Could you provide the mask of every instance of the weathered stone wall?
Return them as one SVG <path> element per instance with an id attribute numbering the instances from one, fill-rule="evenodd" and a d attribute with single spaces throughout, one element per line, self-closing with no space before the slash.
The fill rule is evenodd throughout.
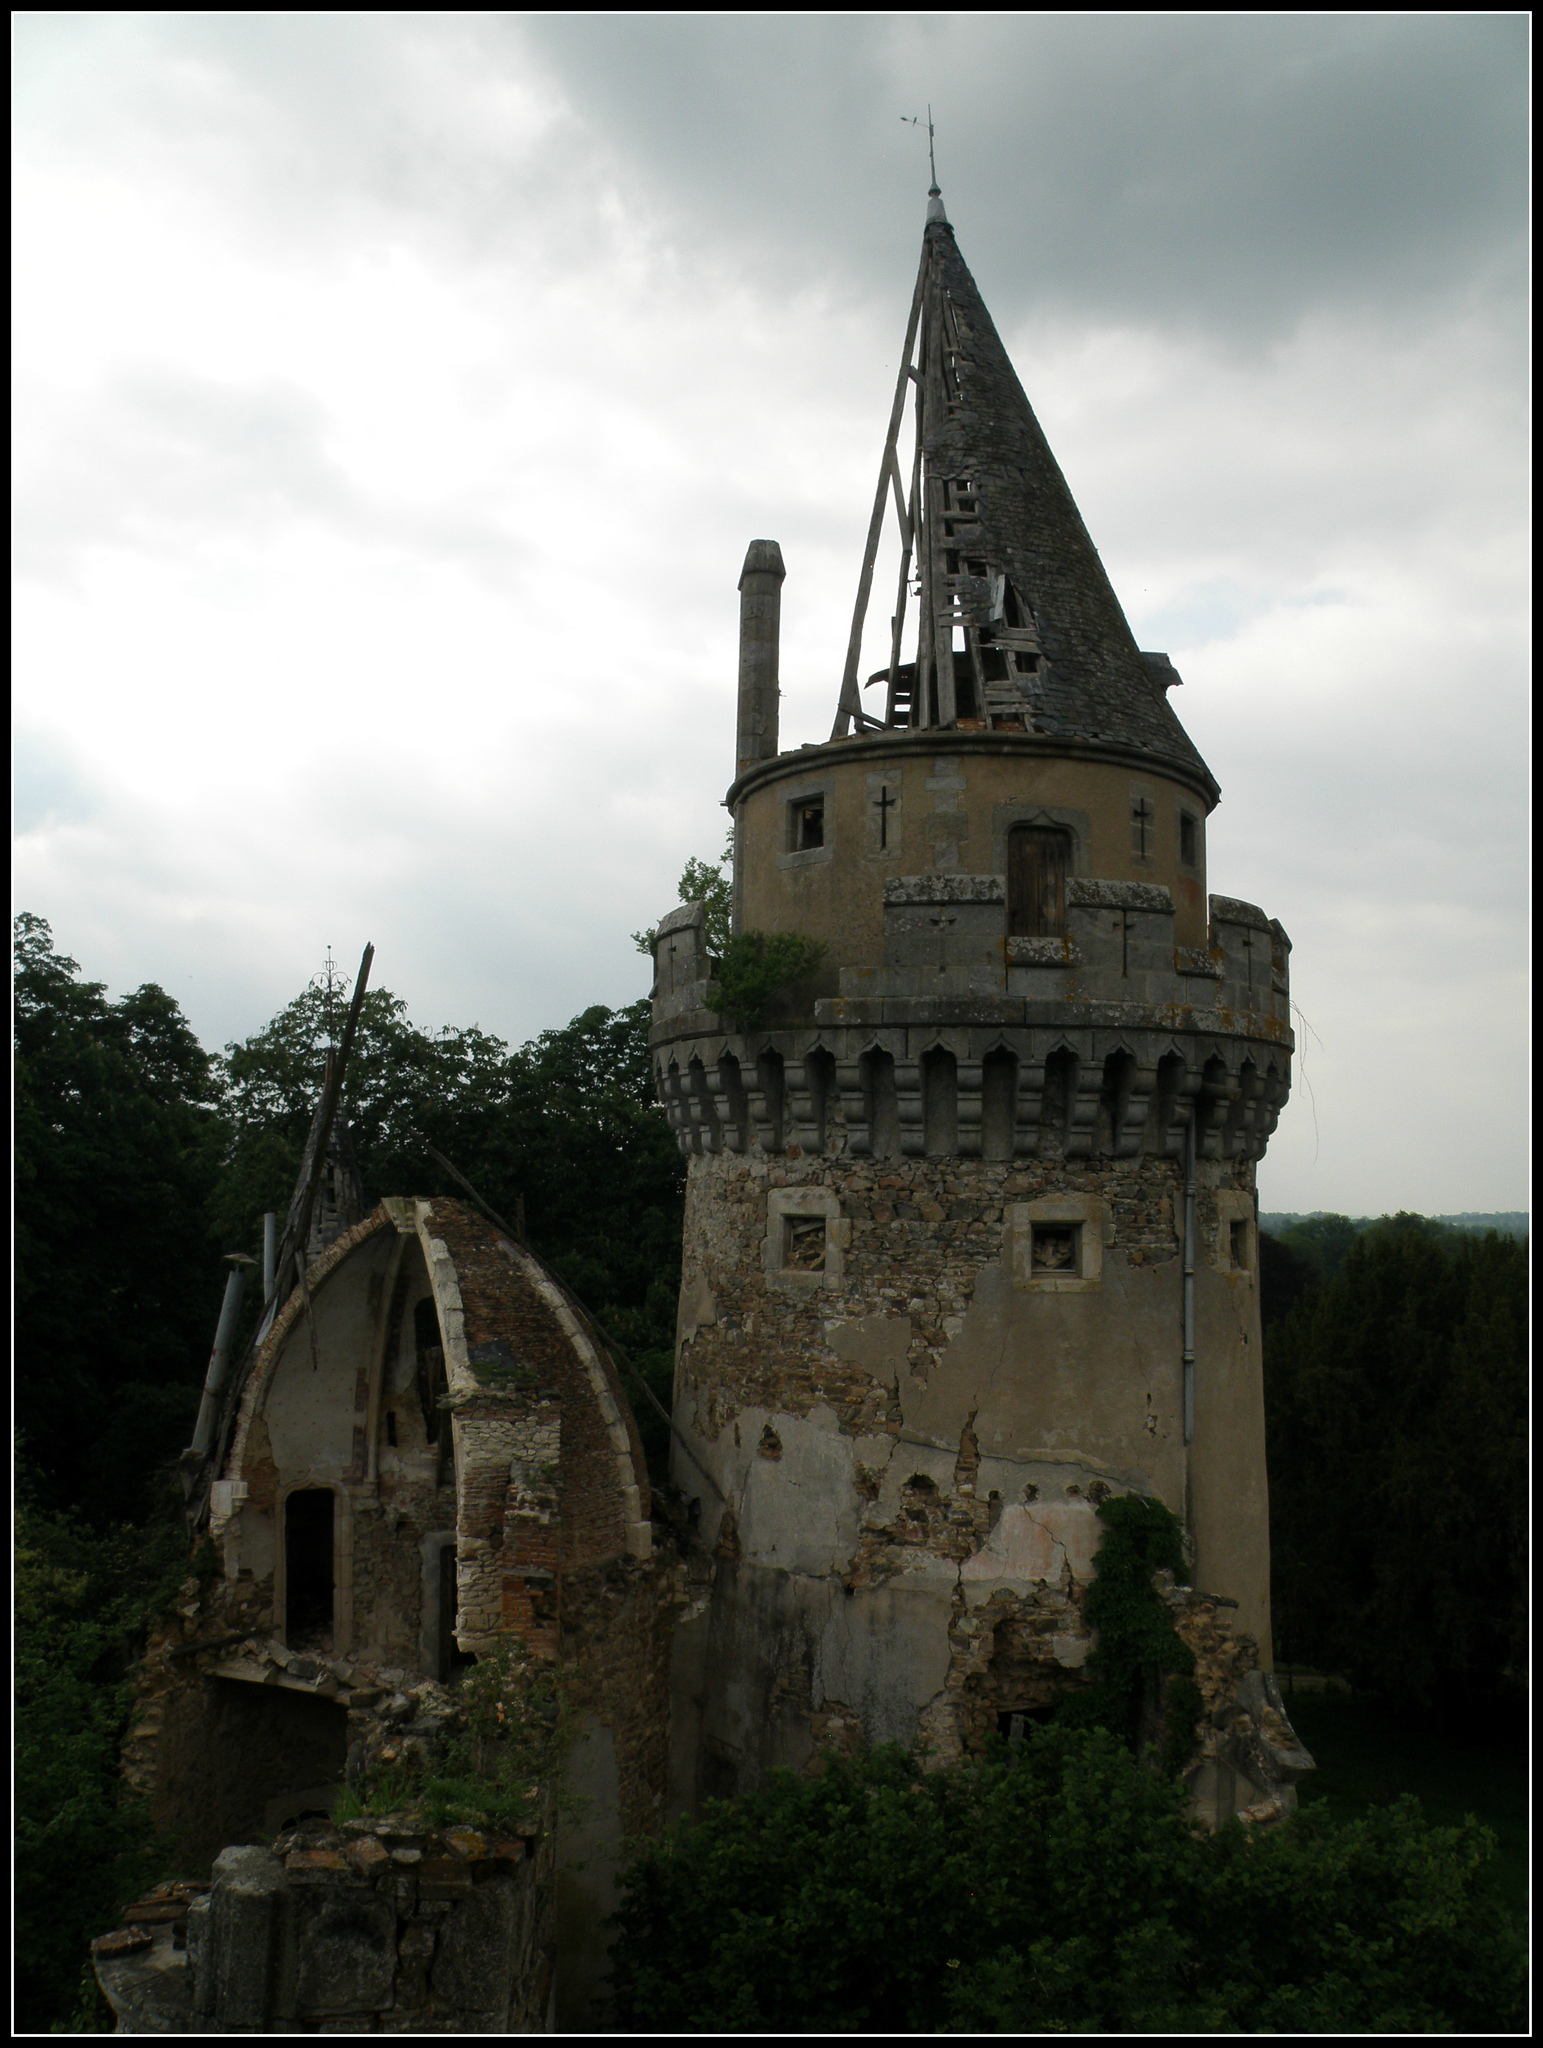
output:
<path id="1" fill-rule="evenodd" d="M 224 1847 L 263 1844 L 284 1814 L 330 1810 L 346 1777 L 425 1762 L 459 1696 L 434 1681 L 462 1655 L 483 1655 L 511 1636 L 539 1659 L 555 1663 L 584 1727 L 575 1754 L 588 1817 L 566 1870 L 578 1904 L 566 1971 L 571 2013 L 592 2018 L 623 1838 L 657 1829 L 664 1811 L 668 1769 L 668 1656 L 681 1567 L 653 1559 L 647 1475 L 635 1424 L 610 1361 L 579 1310 L 530 1255 L 460 1203 L 390 1200 L 312 1266 L 309 1316 L 298 1296 L 286 1305 L 243 1387 L 233 1451 L 211 1493 L 211 1532 L 224 1572 L 203 1591 L 190 1579 L 177 1617 L 157 1632 L 146 1660 L 124 1768 L 182 1844 L 184 1868 L 205 1872 Z M 334 1625 L 328 1638 L 286 1643 L 285 1522 L 294 1488 L 326 1487 L 333 1496 Z"/>
<path id="2" fill-rule="evenodd" d="M 625 1557 L 565 1575 L 563 1657 L 580 1723 L 565 1782 L 576 1803 L 562 1824 L 557 1894 L 558 1980 L 557 2026 L 561 2032 L 590 2032 L 602 2019 L 606 1988 L 607 1920 L 619 1903 L 617 1882 L 624 1860 L 623 1843 L 657 1834 L 665 1818 L 669 1781 L 669 1674 L 674 1625 L 686 1597 L 686 1567 L 664 1552 L 645 1562 Z"/>
<path id="3" fill-rule="evenodd" d="M 549 1812 L 500 1837 L 472 1829 L 426 1830 L 407 1815 L 332 1824 L 309 1822 L 266 1845 L 232 1847 L 218 1857 L 208 1891 L 175 1886 L 175 1897 L 151 1899 L 140 1918 L 131 1907 L 126 1931 L 94 1944 L 97 1976 L 125 2032 L 498 2033 L 546 2030 L 553 1974 L 551 1886 L 554 1838 Z"/>
<path id="4" fill-rule="evenodd" d="M 497 1385 L 510 1369 L 518 1369 L 526 1384 L 551 1389 L 563 1407 L 565 1423 L 563 1462 L 563 1554 L 565 1563 L 579 1565 L 626 1551 L 629 1507 L 624 1488 L 646 1470 L 635 1422 L 611 1362 L 588 1332 L 577 1311 L 522 1253 L 502 1243 L 483 1221 L 462 1206 L 437 1200 L 428 1213 L 428 1227 L 445 1243 L 455 1261 L 466 1320 L 468 1358 L 484 1385 Z M 617 1467 L 618 1428 L 622 1453 L 635 1467 L 630 1476 Z M 590 1346 L 592 1358 L 581 1357 L 576 1333 Z"/>
<path id="5" fill-rule="evenodd" d="M 359 1660 L 310 1656 L 292 1651 L 267 1630 L 268 1588 L 251 1582 L 186 1581 L 176 1612 L 153 1629 L 137 1677 L 136 1700 L 120 1763 L 127 1785 L 149 1801 L 153 1816 L 174 1842 L 184 1872 L 205 1872 L 225 1845 L 267 1841 L 288 1812 L 328 1808 L 343 1788 L 349 1762 L 404 1736 L 410 1703 L 437 1696 L 442 1717 L 454 1695 L 421 1681 L 414 1666 L 382 1668 Z"/>
<path id="6" fill-rule="evenodd" d="M 625 1558 L 569 1574 L 565 1581 L 563 1659 L 574 1675 L 576 1701 L 610 1731 L 616 1754 L 620 1828 L 625 1837 L 647 1837 L 662 1825 L 669 1784 L 669 1672 L 673 1629 L 686 1596 L 684 1566 L 662 1555 L 644 1564 Z"/>
<path id="7" fill-rule="evenodd" d="M 782 1155 L 718 1153 L 691 1160 L 676 1385 L 676 1483 L 699 1500 L 702 1534 L 718 1555 L 710 1602 L 682 1628 L 674 1706 L 696 1774 L 682 1801 L 744 1788 L 777 1764 L 804 1767 L 825 1742 L 921 1740 L 939 1761 L 973 1751 L 1013 1713 L 1041 1713 L 1080 1678 L 1090 1644 L 1081 1609 L 1101 1531 L 1095 1508 L 1111 1491 L 1153 1494 L 1182 1517 L 1225 1485 L 1229 1512 L 1222 1533 L 1267 1559 L 1264 1496 L 1233 1481 L 1262 1466 L 1257 1330 L 1252 1254 L 1230 1225 L 1253 1211 L 1252 1164 L 1243 1157 L 1198 1163 L 1196 1292 L 1203 1335 L 1200 1394 L 1221 1404 L 1225 1427 L 1187 1447 L 1183 1419 L 1183 1164 L 1151 1153 L 1092 1161 L 814 1157 L 792 1148 Z M 1267 1586 L 1221 1542 L 1197 1550 L 1196 1575 L 1240 1603 L 1246 1632 L 1267 1630 Z"/>
<path id="8" fill-rule="evenodd" d="M 981 1161 L 720 1157 L 692 1161 L 680 1317 L 680 1371 L 705 1434 L 713 1435 L 747 1403 L 801 1415 L 820 1403 L 834 1408 L 844 1429 L 899 1427 L 899 1374 L 927 1383 L 958 1334 L 983 1274 L 1001 1266 L 1009 1206 L 1063 1193 L 1102 1204 L 1105 1258 L 1134 1269 L 1172 1268 L 1180 1250 L 1181 1168 L 1166 1159 L 1140 1158 L 1069 1169 L 1058 1162 L 999 1165 Z M 784 1188 L 828 1190 L 838 1205 L 825 1234 L 840 1255 L 840 1271 L 823 1273 L 824 1285 L 806 1286 L 802 1275 L 766 1272 L 768 1195 Z M 882 1347 L 851 1340 L 844 1328 L 875 1316 L 886 1321 Z M 1250 1188 L 1248 1168 L 1207 1165 L 1211 1187 Z"/>

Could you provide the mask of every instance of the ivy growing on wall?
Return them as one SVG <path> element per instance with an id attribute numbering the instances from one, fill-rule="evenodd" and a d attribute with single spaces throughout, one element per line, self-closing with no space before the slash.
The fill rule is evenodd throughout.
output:
<path id="1" fill-rule="evenodd" d="M 1201 1704 L 1193 1653 L 1178 1635 L 1170 1611 L 1153 1585 L 1153 1576 L 1164 1569 L 1184 1579 L 1183 1531 L 1178 1519 L 1159 1501 L 1135 1494 L 1106 1498 L 1096 1509 L 1104 1529 L 1085 1606 L 1086 1621 L 1096 1633 L 1096 1646 L 1086 1662 L 1091 1684 L 1063 1701 L 1058 1718 L 1074 1726 L 1103 1726 L 1118 1736 L 1135 1755 L 1152 1755 L 1166 1773 L 1177 1774 L 1192 1754 Z"/>

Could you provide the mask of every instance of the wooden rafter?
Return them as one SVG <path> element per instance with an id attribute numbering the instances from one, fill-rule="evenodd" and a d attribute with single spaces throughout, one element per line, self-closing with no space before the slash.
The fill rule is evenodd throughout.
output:
<path id="1" fill-rule="evenodd" d="M 896 447 L 910 375 L 911 362 L 929 267 L 925 248 L 910 311 L 899 373 L 872 510 L 832 739 L 846 736 L 855 720 L 860 725 L 871 723 L 862 711 L 857 678 L 863 632 L 886 501 L 893 476 L 898 507 L 899 485 Z"/>

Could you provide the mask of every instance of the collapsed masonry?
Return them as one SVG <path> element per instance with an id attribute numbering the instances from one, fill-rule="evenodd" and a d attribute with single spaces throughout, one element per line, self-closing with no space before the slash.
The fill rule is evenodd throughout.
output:
<path id="1" fill-rule="evenodd" d="M 232 1393 L 227 1445 L 209 1489 L 209 1533 L 219 1566 L 210 1584 L 189 1579 L 179 1608 L 149 1643 L 125 1751 L 125 1774 L 194 1870 L 208 1870 L 228 1847 L 265 1851 L 282 1827 L 327 1814 L 345 1785 L 428 1756 L 455 1718 L 458 1673 L 508 1638 L 539 1663 L 562 1666 L 581 1719 L 566 1782 L 586 1802 L 583 1819 L 538 1844 L 531 1863 L 552 1876 L 557 1908 L 521 1936 L 518 1981 L 486 2010 L 525 2009 L 562 1946 L 553 1992 L 564 2025 L 582 2024 L 599 1989 L 605 1918 L 623 1840 L 660 1826 L 668 1792 L 668 1636 L 685 1587 L 679 1555 L 655 1553 L 642 1445 L 612 1363 L 577 1304 L 529 1252 L 462 1203 L 391 1199 L 336 1233 L 277 1312 Z"/>
<path id="2" fill-rule="evenodd" d="M 170 2033 L 289 2032 L 533 2032 L 551 2029 L 553 1991 L 551 1901 L 553 1834 L 549 1812 L 508 1836 L 473 1829 L 427 1830 L 408 1815 L 342 1823 L 306 1822 L 280 1836 L 271 1850 L 257 1845 L 226 1848 L 216 1857 L 210 1884 L 164 1886 L 128 1910 L 125 1928 L 93 1944 L 97 1978 L 119 2018 L 119 2031 Z"/>

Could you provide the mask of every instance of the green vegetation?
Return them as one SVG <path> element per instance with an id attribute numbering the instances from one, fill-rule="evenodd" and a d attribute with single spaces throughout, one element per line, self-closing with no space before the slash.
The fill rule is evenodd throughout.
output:
<path id="1" fill-rule="evenodd" d="M 704 908 L 705 937 L 708 953 L 714 957 L 721 957 L 729 947 L 732 922 L 732 883 L 733 833 L 731 828 L 722 853 L 716 862 L 689 857 L 678 881 L 678 904 L 701 902 Z M 639 951 L 652 957 L 655 935 L 652 930 L 632 933 L 633 941 Z"/>
<path id="2" fill-rule="evenodd" d="M 1235 1822 L 1213 1837 L 1190 1827 L 1182 1786 L 1146 1767 L 1109 1731 L 1049 1727 L 976 1763 L 928 1774 L 899 1749 L 877 1750 L 853 1763 L 831 1758 L 813 1780 L 779 1772 L 765 1792 L 709 1809 L 645 1850 L 624 1876 L 612 1960 L 617 2025 L 659 2032 L 1325 2032 L 1507 2030 L 1522 2026 L 1523 1947 L 1513 1924 L 1493 1911 L 1484 1882 L 1494 1843 L 1476 1824 L 1432 1829 L 1409 1800 L 1341 1826 L 1322 1810 L 1255 1834 Z"/>
<path id="3" fill-rule="evenodd" d="M 731 832 L 717 863 L 689 858 L 678 881 L 679 902 L 703 904 L 707 951 L 714 964 L 714 986 L 706 998 L 710 1009 L 732 1016 L 742 1031 L 760 1030 L 782 994 L 813 974 L 826 954 L 822 943 L 792 933 L 732 932 L 732 879 L 733 837 Z M 632 935 L 639 950 L 652 955 L 655 933 L 639 932 Z"/>
<path id="4" fill-rule="evenodd" d="M 1404 1721 L 1507 1712 L 1520 1704 L 1526 1653 L 1527 1247 L 1511 1238 L 1447 1233 L 1414 1216 L 1398 1216 L 1346 1238 L 1333 1228 L 1347 1219 L 1314 1219 L 1312 1234 L 1287 1233 L 1283 1247 L 1300 1258 L 1322 1251 L 1324 1279 L 1300 1284 L 1284 1315 L 1271 1298 L 1271 1264 L 1261 1257 L 1266 1293 L 1264 1368 L 1271 1488 L 1272 1595 L 1278 1660 L 1348 1675 L 1359 1689 L 1380 1693 L 1390 1717 Z"/>
<path id="5" fill-rule="evenodd" d="M 641 1854 L 624 1876 L 612 1958 L 616 2024 L 682 2032 L 1347 2032 L 1517 2029 L 1522 2022 L 1525 1945 L 1494 1835 L 1448 1798 L 1430 1823 L 1413 1797 L 1344 1798 L 1339 1731 L 1308 1709 L 1299 1730 L 1331 1735 L 1330 1789 L 1284 1826 L 1249 1832 L 1235 1821 L 1213 1837 L 1193 1826 L 1178 1774 L 1190 1751 L 1199 1701 L 1192 1661 L 1151 1581 L 1158 1570 L 1183 1571 L 1181 1527 L 1162 1505 L 1126 1495 L 1099 1505 L 1104 1531 L 1087 1608 L 1100 1633 L 1087 1687 L 1016 1752 L 997 1743 L 985 1760 L 930 1773 L 898 1748 L 850 1761 L 828 1755 L 813 1779 L 778 1772 L 765 1792 L 708 1810 Z"/>
<path id="6" fill-rule="evenodd" d="M 562 1673 L 532 1661 L 523 1644 L 505 1638 L 463 1676 L 459 1702 L 466 1724 L 446 1738 L 437 1754 L 425 1750 L 400 1761 L 378 1763 L 340 1796 L 331 1816 L 339 1822 L 362 1814 L 380 1815 L 414 1809 L 432 1826 L 463 1825 L 507 1830 L 530 1818 L 538 1801 L 555 1786 L 578 1723 L 567 1702 Z"/>
<path id="7" fill-rule="evenodd" d="M 131 1698 L 130 1662 L 152 1619 L 171 1605 L 190 1571 L 181 1519 L 168 1514 L 147 1527 L 95 1531 L 76 1514 L 44 1512 L 23 1489 L 16 1514 L 14 1768 L 16 1904 L 15 1932 L 17 2019 L 23 2031 L 42 2030 L 76 2003 L 89 1940 L 109 1926 L 122 1903 L 167 1873 L 143 1805 L 122 1795 L 118 1758 Z"/>
<path id="8" fill-rule="evenodd" d="M 812 976 L 825 954 L 825 945 L 796 934 L 767 934 L 748 931 L 731 939 L 717 968 L 716 986 L 707 996 L 708 1006 L 718 1012 L 729 1012 L 743 1031 L 760 1030 L 782 992 Z"/>
<path id="9" fill-rule="evenodd" d="M 1528 1909 L 1530 1803 L 1525 1748 L 1512 1731 L 1476 1719 L 1455 1742 L 1451 1731 L 1411 1725 L 1390 1716 L 1382 1701 L 1329 1691 L 1291 1690 L 1287 1680 L 1285 1701 L 1294 1726 L 1315 1758 L 1317 1769 L 1299 1783 L 1299 1797 L 1304 1807 L 1324 1806 L 1336 1820 L 1356 1819 L 1406 1793 L 1416 1795 L 1426 1816 L 1437 1825 L 1456 1825 L 1471 1815 L 1492 1832 L 1498 1849 L 1487 1871 L 1501 1906 L 1524 1925 Z"/>
<path id="10" fill-rule="evenodd" d="M 203 1052 L 170 996 L 150 984 L 113 1003 L 101 983 L 82 981 L 77 962 L 54 952 L 47 924 L 24 914 L 15 924 L 14 1069 L 16 1425 L 22 1435 L 32 1495 L 46 1511 L 79 1508 L 100 1525 L 149 1513 L 154 1468 L 189 1440 L 224 1282 L 221 1251 L 245 1248 L 252 1231 L 226 1246 L 211 1235 L 209 1219 L 225 1148 L 218 1065 Z"/>
<path id="11" fill-rule="evenodd" d="M 1137 1756 L 1153 1750 L 1170 1776 L 1180 1772 L 1192 1752 L 1201 1700 L 1193 1675 L 1195 1656 L 1177 1634 L 1170 1612 L 1153 1586 L 1154 1574 L 1164 1570 L 1184 1581 L 1183 1530 L 1176 1517 L 1158 1500 L 1129 1495 L 1106 1498 L 1096 1510 L 1104 1526 L 1084 1614 L 1098 1638 L 1086 1666 L 1092 1684 L 1064 1698 L 1057 1717 L 1068 1725 L 1106 1728 L 1118 1735 Z"/>

